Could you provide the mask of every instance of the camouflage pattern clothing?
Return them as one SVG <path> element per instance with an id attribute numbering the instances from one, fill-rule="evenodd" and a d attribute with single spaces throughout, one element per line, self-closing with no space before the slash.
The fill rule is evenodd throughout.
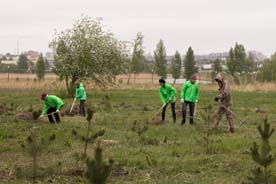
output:
<path id="1" fill-rule="evenodd" d="M 224 79 L 220 73 L 216 76 L 215 80 L 217 81 L 219 88 L 219 94 L 215 99 L 216 101 L 220 101 L 220 104 L 218 110 L 216 114 L 216 120 L 215 127 L 219 127 L 218 126 L 222 118 L 222 116 L 225 112 L 226 114 L 226 118 L 227 118 L 230 129 L 230 132 L 234 133 L 234 127 L 232 115 L 231 110 L 231 100 L 230 85 L 228 81 Z"/>

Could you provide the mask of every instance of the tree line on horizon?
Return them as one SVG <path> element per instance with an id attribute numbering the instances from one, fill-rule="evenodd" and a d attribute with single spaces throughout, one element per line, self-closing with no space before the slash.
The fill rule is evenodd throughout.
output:
<path id="1" fill-rule="evenodd" d="M 147 61 L 143 45 L 144 37 L 142 33 L 138 32 L 132 44 L 132 52 L 127 46 L 127 42 L 118 40 L 111 32 L 104 30 L 101 19 L 94 20 L 87 16 L 84 16 L 73 24 L 72 28 L 55 34 L 49 45 L 53 50 L 55 54 L 55 67 L 54 72 L 59 76 L 61 80 L 65 80 L 68 91 L 73 85 L 76 80 L 81 79 L 91 79 L 101 86 L 106 86 L 108 83 L 113 82 L 114 76 L 121 74 L 137 74 L 144 72 L 155 73 L 162 78 L 166 78 L 168 74 L 172 74 L 173 79 L 178 79 L 181 77 L 188 79 L 194 74 L 198 72 L 198 68 L 196 64 L 193 48 L 190 46 L 185 53 L 182 58 L 180 53 L 177 49 L 170 62 L 170 67 L 168 63 L 165 44 L 162 39 L 159 40 L 153 54 L 153 61 Z M 255 76 L 256 81 L 265 82 L 275 81 L 276 77 L 272 75 L 276 69 L 276 53 L 265 61 L 262 68 L 257 71 L 253 56 L 246 54 L 246 50 L 242 44 L 236 43 L 235 46 L 230 48 L 226 63 L 226 67 L 222 67 L 222 61 L 218 59 L 213 62 L 212 78 L 217 72 L 226 72 L 237 83 L 241 83 L 243 78 L 251 79 Z M 7 67 L 9 66 L 9 72 L 13 72 L 24 73 L 28 71 L 36 72 L 38 79 L 44 79 L 45 71 L 49 68 L 49 64 L 44 59 L 41 53 L 35 66 L 30 62 L 25 55 L 21 54 L 18 61 L 17 66 L 1 64 L 0 72 L 7 72 Z"/>

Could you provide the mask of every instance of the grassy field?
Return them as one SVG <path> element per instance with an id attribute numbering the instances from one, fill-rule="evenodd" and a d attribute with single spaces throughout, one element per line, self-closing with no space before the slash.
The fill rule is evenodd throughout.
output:
<path id="1" fill-rule="evenodd" d="M 88 91 L 89 103 L 97 110 L 92 124 L 92 133 L 103 128 L 106 132 L 102 139 L 119 141 L 117 144 L 102 143 L 105 159 L 111 158 L 115 161 L 112 174 L 109 179 L 110 183 L 153 183 L 210 184 L 232 184 L 243 183 L 255 165 L 251 158 L 249 149 L 254 141 L 259 142 L 260 138 L 256 128 L 258 124 L 262 123 L 266 114 L 268 114 L 269 123 L 276 129 L 276 112 L 275 105 L 276 97 L 275 92 L 250 92 L 234 91 L 233 96 L 233 110 L 240 117 L 247 120 L 244 126 L 239 126 L 239 120 L 234 119 L 236 134 L 229 134 L 227 123 L 224 117 L 219 130 L 211 130 L 210 141 L 210 153 L 206 154 L 204 140 L 206 123 L 202 119 L 200 114 L 207 105 L 211 104 L 216 110 L 217 104 L 213 101 L 216 91 L 203 87 L 197 109 L 197 120 L 195 125 L 180 126 L 181 117 L 178 117 L 177 124 L 173 124 L 170 109 L 167 110 L 167 121 L 165 125 L 148 125 L 148 129 L 143 136 L 142 141 L 138 142 L 138 135 L 130 129 L 135 119 L 142 123 L 148 121 L 159 109 L 161 104 L 157 90 L 138 90 L 122 89 L 106 91 Z M 75 159 L 74 154 L 83 152 L 84 143 L 74 137 L 71 132 L 75 130 L 84 135 L 87 125 L 85 118 L 77 116 L 63 116 L 61 125 L 51 125 L 45 120 L 38 123 L 16 120 L 15 115 L 20 112 L 26 112 L 31 107 L 37 109 L 41 107 L 39 96 L 40 90 L 32 90 L 28 89 L 19 91 L 3 89 L 0 92 L 0 104 L 13 110 L 0 112 L 0 183 L 30 183 L 30 178 L 23 177 L 16 171 L 20 169 L 27 173 L 31 170 L 32 160 L 23 150 L 21 146 L 25 141 L 33 126 L 37 126 L 40 137 L 47 137 L 52 134 L 56 134 L 56 139 L 39 158 L 39 171 L 44 174 L 38 178 L 39 183 L 86 183 L 85 179 L 82 175 L 86 164 Z M 107 112 L 102 102 L 105 95 L 109 95 L 113 111 Z M 276 135 L 274 134 L 270 142 L 275 156 L 276 150 Z M 95 144 L 89 144 L 88 149 L 89 156 L 93 157 Z M 72 99 L 66 98 L 63 110 L 68 109 L 72 103 Z M 271 166 L 272 172 L 276 176 L 276 164 Z M 256 113 L 256 108 L 261 109 L 267 113 Z M 177 106 L 180 111 L 180 103 L 178 99 Z"/>

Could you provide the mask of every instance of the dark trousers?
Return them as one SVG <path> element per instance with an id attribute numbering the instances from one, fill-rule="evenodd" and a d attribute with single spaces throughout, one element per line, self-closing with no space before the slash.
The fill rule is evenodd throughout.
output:
<path id="1" fill-rule="evenodd" d="M 81 116 L 85 116 L 85 100 L 80 100 L 79 111 L 79 112 Z"/>
<path id="2" fill-rule="evenodd" d="M 175 124 L 176 120 L 176 115 L 175 106 L 175 102 L 173 103 L 171 103 L 171 108 L 173 117 L 173 121 Z M 162 121 L 166 120 L 165 119 L 165 116 L 166 110 L 168 103 L 164 108 L 163 106 L 162 113 Z"/>
<path id="3" fill-rule="evenodd" d="M 182 103 L 182 119 L 183 123 L 186 122 L 186 117 L 187 105 L 189 105 L 190 122 L 191 123 L 193 123 L 194 115 L 195 106 L 195 102 L 184 101 L 184 103 Z"/>
<path id="4" fill-rule="evenodd" d="M 51 107 L 50 107 L 47 112 L 47 114 L 51 114 L 51 115 L 48 115 L 48 118 L 51 124 L 54 124 L 55 122 L 53 118 L 52 114 L 50 113 L 54 113 L 54 117 L 55 117 L 56 123 L 60 123 L 60 120 L 59 113 L 55 113 L 53 112 L 56 112 L 57 108 Z"/>

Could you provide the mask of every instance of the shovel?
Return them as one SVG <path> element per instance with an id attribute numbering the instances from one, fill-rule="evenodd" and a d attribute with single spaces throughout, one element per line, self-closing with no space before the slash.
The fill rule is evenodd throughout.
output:
<path id="1" fill-rule="evenodd" d="M 227 107 L 220 102 L 220 105 L 228 111 L 240 121 L 240 125 L 238 126 L 241 126 L 246 122 L 248 118 L 244 120 L 243 120 L 240 118 L 232 111 Z"/>
<path id="2" fill-rule="evenodd" d="M 69 113 L 71 114 L 72 111 L 76 101 L 76 98 L 74 98 L 74 100 L 70 109 Z"/>

